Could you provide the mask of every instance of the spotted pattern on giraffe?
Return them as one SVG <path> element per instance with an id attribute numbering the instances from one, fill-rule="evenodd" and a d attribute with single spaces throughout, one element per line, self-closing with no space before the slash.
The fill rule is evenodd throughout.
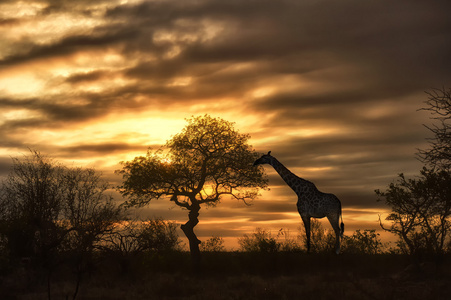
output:
<path id="1" fill-rule="evenodd" d="M 335 253 L 340 253 L 340 238 L 342 237 L 344 230 L 344 226 L 343 221 L 339 222 L 342 217 L 342 213 L 341 202 L 334 194 L 320 192 L 313 183 L 297 176 L 290 171 L 281 163 L 276 158 L 272 156 L 270 151 L 255 161 L 254 166 L 265 164 L 271 165 L 281 177 L 292 189 L 298 197 L 297 206 L 298 211 L 303 221 L 307 237 L 307 250 L 310 251 L 310 224 L 311 218 L 322 218 L 327 217 L 336 235 Z"/>

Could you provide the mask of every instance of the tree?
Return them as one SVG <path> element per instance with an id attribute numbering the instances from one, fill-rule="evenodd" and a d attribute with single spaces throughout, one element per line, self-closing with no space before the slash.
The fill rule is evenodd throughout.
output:
<path id="1" fill-rule="evenodd" d="M 85 249 L 91 249 L 101 234 L 107 232 L 118 219 L 122 218 L 122 210 L 114 204 L 111 195 L 105 194 L 110 184 L 101 179 L 101 175 L 93 169 L 73 168 L 66 167 L 32 149 L 31 155 L 21 158 L 14 158 L 11 172 L 2 183 L 0 200 L 2 209 L 3 234 L 6 234 L 11 254 L 19 256 L 47 256 L 48 252 L 62 246 L 64 241 L 66 248 L 69 242 Z"/>
<path id="2" fill-rule="evenodd" d="M 9 252 L 12 257 L 30 257 L 48 270 L 48 291 L 50 299 L 50 276 L 51 272 L 58 262 L 58 254 L 65 251 L 70 251 L 76 254 L 77 268 L 78 272 L 77 285 L 74 295 L 75 299 L 81 278 L 82 266 L 91 255 L 95 243 L 99 241 L 102 236 L 114 227 L 115 222 L 122 218 L 122 209 L 114 204 L 111 196 L 106 194 L 109 184 L 101 179 L 101 175 L 92 169 L 68 168 L 34 150 L 30 150 L 31 155 L 21 158 L 13 158 L 13 164 L 11 172 L 1 184 L 0 204 L 1 208 L 0 233 L 6 241 Z"/>
<path id="3" fill-rule="evenodd" d="M 420 173 L 420 177 L 416 179 L 406 179 L 404 175 L 400 174 L 397 182 L 391 183 L 385 193 L 378 190 L 375 191 L 379 198 L 378 201 L 384 200 L 387 205 L 391 207 L 391 213 L 387 216 L 386 220 L 391 221 L 391 225 L 387 228 L 380 219 L 380 226 L 387 231 L 396 234 L 406 244 L 410 254 L 429 253 L 440 255 L 445 251 L 447 241 L 450 237 L 451 227 L 451 174 L 443 170 L 429 169 L 424 167 Z"/>
<path id="4" fill-rule="evenodd" d="M 106 193 L 110 186 L 108 182 L 102 180 L 101 175 L 93 169 L 72 168 L 65 171 L 64 178 L 64 185 L 61 191 L 64 197 L 63 214 L 63 222 L 67 228 L 71 228 L 72 234 L 70 241 L 72 249 L 85 253 L 91 253 L 98 242 L 102 240 L 103 235 L 110 233 L 115 226 L 116 222 L 120 221 L 124 216 L 122 209 L 114 204 L 112 196 Z"/>
<path id="5" fill-rule="evenodd" d="M 3 210 L 2 223 L 2 233 L 6 238 L 10 254 L 17 257 L 25 257 L 40 256 L 44 258 L 49 257 L 51 252 L 58 246 L 67 232 L 60 227 L 57 221 L 61 215 L 63 208 L 63 196 L 61 192 L 63 184 L 64 168 L 49 158 L 41 155 L 38 151 L 31 151 L 31 156 L 25 156 L 22 160 L 18 158 L 13 158 L 13 164 L 11 172 L 6 179 L 2 182 L 0 204 Z"/>
<path id="6" fill-rule="evenodd" d="M 450 238 L 451 222 L 451 138 L 451 90 L 435 89 L 427 93 L 429 97 L 425 102 L 427 106 L 421 110 L 429 111 L 432 115 L 431 119 L 438 121 L 438 125 L 426 126 L 435 136 L 429 139 L 431 148 L 424 150 L 420 149 L 417 155 L 426 165 L 420 172 L 419 179 L 406 179 L 404 175 L 400 174 L 396 183 L 391 183 L 385 192 L 375 191 L 379 198 L 378 202 L 383 199 L 393 209 L 386 219 L 391 222 L 390 228 L 385 226 L 380 219 L 380 226 L 385 230 L 398 235 L 400 239 L 397 244 L 401 250 L 411 254 L 430 253 L 440 255 L 445 251 Z"/>
<path id="7" fill-rule="evenodd" d="M 228 195 L 233 198 L 247 202 L 255 198 L 258 194 L 258 189 L 268 187 L 263 168 L 253 168 L 252 164 L 259 156 L 248 143 L 249 135 L 241 134 L 235 130 L 231 122 L 205 115 L 188 119 L 188 124 L 181 132 L 168 140 L 165 146 L 155 151 L 149 149 L 145 157 L 141 156 L 127 162 L 122 162 L 123 168 L 116 172 L 123 176 L 123 184 L 118 189 L 122 195 L 128 197 L 127 206 L 142 206 L 147 204 L 153 199 L 166 198 L 182 208 L 188 210 L 188 221 L 180 227 L 188 239 L 191 254 L 195 265 L 199 265 L 200 259 L 199 241 L 193 229 L 199 222 L 198 218 L 201 205 L 216 206 L 224 196 Z"/>
<path id="8" fill-rule="evenodd" d="M 425 101 L 427 107 L 421 109 L 431 112 L 433 120 L 437 120 L 439 125 L 435 124 L 431 126 L 424 125 L 434 134 L 434 137 L 430 139 L 430 148 L 425 150 L 419 150 L 418 155 L 422 161 L 427 163 L 433 166 L 449 170 L 451 167 L 451 89 L 446 90 L 444 87 L 443 89 L 435 89 L 427 93 L 429 97 L 427 101 Z"/>

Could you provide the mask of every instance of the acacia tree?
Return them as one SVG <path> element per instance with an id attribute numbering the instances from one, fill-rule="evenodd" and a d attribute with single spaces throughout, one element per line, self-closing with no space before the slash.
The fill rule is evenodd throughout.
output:
<path id="1" fill-rule="evenodd" d="M 399 236 L 402 241 L 406 244 L 410 254 L 426 253 L 442 255 L 446 247 L 446 243 L 451 237 L 451 174 L 443 170 L 438 171 L 434 169 L 423 168 L 420 178 L 414 179 L 406 179 L 403 174 L 400 174 L 397 182 L 391 183 L 385 193 L 379 190 L 375 190 L 380 200 L 384 199 L 386 204 L 390 206 L 392 211 L 385 220 L 391 221 L 391 225 L 387 228 L 380 220 L 380 225 L 383 229 Z"/>
<path id="2" fill-rule="evenodd" d="M 214 206 L 218 204 L 223 197 L 227 195 L 247 203 L 258 195 L 259 188 L 267 188 L 267 181 L 263 168 L 253 168 L 252 164 L 259 156 L 248 143 L 249 135 L 241 134 L 235 130 L 232 123 L 219 118 L 214 118 L 206 115 L 187 119 L 188 124 L 181 132 L 167 141 L 165 146 L 155 151 L 149 149 L 145 157 L 141 156 L 127 162 L 122 162 L 123 168 L 116 172 L 123 176 L 123 184 L 118 189 L 122 195 L 128 197 L 127 206 L 144 206 L 154 199 L 166 198 L 182 208 L 188 210 L 188 221 L 180 227 L 188 239 L 191 255 L 196 266 L 200 260 L 199 240 L 195 234 L 193 229 L 199 222 L 198 218 L 201 205 Z"/>

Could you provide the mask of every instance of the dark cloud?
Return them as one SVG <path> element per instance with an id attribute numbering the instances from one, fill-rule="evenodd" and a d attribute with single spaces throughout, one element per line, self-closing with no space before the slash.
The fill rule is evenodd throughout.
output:
<path id="1" fill-rule="evenodd" d="M 145 111 L 171 113 L 186 112 L 187 116 L 208 113 L 229 113 L 238 121 L 243 117 L 259 119 L 254 128 L 249 129 L 258 151 L 269 151 L 297 174 L 316 183 L 320 190 L 337 194 L 348 209 L 383 208 L 382 203 L 376 201 L 373 189 L 385 187 L 398 172 L 414 173 L 421 165 L 415 158 L 416 149 L 424 144 L 428 132 L 420 125 L 428 121 L 425 113 L 417 112 L 426 98 L 425 91 L 435 87 L 447 86 L 451 80 L 448 62 L 451 51 L 451 2 L 443 0 L 431 2 L 417 0 L 379 1 L 284 0 L 280 1 L 143 1 L 137 4 L 83 1 L 38 1 L 45 6 L 33 16 L 10 16 L 0 20 L 0 30 L 17 33 L 3 37 L 6 47 L 0 51 L 0 80 L 21 73 L 32 73 L 44 83 L 42 89 L 24 95 L 20 89 L 0 91 L 0 111 L 27 111 L 17 117 L 0 115 L 0 146 L 7 150 L 35 147 L 66 159 L 108 156 L 114 153 L 144 152 L 147 146 L 132 142 L 123 142 L 115 135 L 96 142 L 79 140 L 67 145 L 58 145 L 56 141 L 39 141 L 25 134 L 31 130 L 47 132 L 76 129 L 112 115 L 133 117 Z M 273 201 L 256 200 L 251 209 L 241 207 L 233 208 L 229 202 L 223 201 L 223 209 L 210 209 L 205 216 L 213 218 L 237 217 L 261 224 L 267 221 L 283 220 L 285 212 L 293 212 L 296 196 L 269 167 Z M 54 24 L 54 33 L 42 24 L 61 16 L 76 20 L 78 31 Z M 164 217 L 185 218 L 186 212 L 167 211 L 167 207 L 157 205 L 154 211 Z M 8 159 L 0 158 L 0 169 L 6 168 Z M 35 26 L 44 32 L 27 33 Z M 231 236 L 235 229 L 226 229 Z"/>
<path id="2" fill-rule="evenodd" d="M 110 73 L 112 72 L 106 72 L 101 70 L 97 70 L 95 71 L 72 74 L 65 79 L 66 82 L 72 84 L 82 83 L 87 82 L 94 82 L 107 77 L 112 74 Z"/>
<path id="3" fill-rule="evenodd" d="M 56 150 L 59 156 L 64 157 L 70 158 L 75 157 L 88 157 L 106 155 L 110 155 L 119 152 L 123 152 L 138 151 L 143 153 L 144 155 L 149 145 L 142 145 L 122 143 L 116 142 L 117 143 L 103 142 L 105 143 L 93 144 L 87 144 L 77 145 L 66 147 L 62 147 Z"/>
<path id="4" fill-rule="evenodd" d="M 166 96 L 164 101 L 179 99 L 205 99 L 217 96 L 245 96 L 246 92 L 265 77 L 286 74 L 304 75 L 306 79 L 319 80 L 333 87 L 326 93 L 317 93 L 308 97 L 298 93 L 275 95 L 257 105 L 261 110 L 290 109 L 299 105 L 310 107 L 319 105 L 330 107 L 408 94 L 415 90 L 424 90 L 436 85 L 440 86 L 450 77 L 443 65 L 451 48 L 449 33 L 446 29 L 450 22 L 443 12 L 443 6 L 425 5 L 419 2 L 364 4 L 358 1 L 342 3 L 331 3 L 327 1 L 294 3 L 290 0 L 276 3 L 269 1 L 249 2 L 235 1 L 223 3 L 206 1 L 201 3 L 189 1 L 185 3 L 157 2 L 146 2 L 136 5 L 122 5 L 106 10 L 105 19 L 113 22 L 108 25 L 100 25 L 86 35 L 67 36 L 50 44 L 30 46 L 29 51 L 4 58 L 1 63 L 9 65 L 62 56 L 108 47 L 117 47 L 127 57 L 138 57 L 146 53 L 157 55 L 158 59 L 173 46 L 180 47 L 180 54 L 176 59 L 166 60 L 141 61 L 135 67 L 126 69 L 124 75 L 146 81 L 147 85 L 129 86 L 130 95 Z M 202 20 L 220 23 L 222 27 L 218 35 L 207 41 L 180 38 L 157 45 L 153 39 L 157 30 L 163 29 L 177 35 L 191 34 L 202 36 L 209 25 Z M 84 74 L 75 74 L 67 78 L 67 83 L 75 84 L 81 81 L 106 79 L 107 73 L 97 70 Z M 167 87 L 167 83 L 179 76 L 194 76 L 194 85 L 189 88 Z M 251 62 L 256 64 L 252 69 L 233 72 L 220 72 L 235 62 Z M 48 5 L 60 10 L 82 6 L 73 4 L 55 2 Z M 344 68 L 331 74 L 322 72 L 331 68 Z M 337 85 L 347 85 L 346 91 L 337 90 Z M 357 70 L 353 75 L 346 70 L 350 67 Z M 189 20 L 182 24 L 177 24 L 181 20 Z M 312 119 L 319 116 L 312 114 Z"/>
<path id="5" fill-rule="evenodd" d="M 4 27 L 8 27 L 7 28 L 13 25 L 16 25 L 21 23 L 21 19 L 19 18 L 7 18 L 5 19 L 0 19 L 0 28 Z"/>
<path id="6" fill-rule="evenodd" d="M 27 43 L 28 52 L 8 56 L 0 60 L 0 65 L 16 65 L 38 60 L 64 57 L 75 53 L 98 49 L 111 46 L 118 41 L 126 42 L 129 39 L 133 37 L 136 33 L 131 31 L 123 31 L 125 32 L 111 33 L 106 32 L 102 35 L 96 36 L 95 31 L 89 35 L 69 36 L 53 44 L 45 45 L 36 44 L 32 45 Z"/>

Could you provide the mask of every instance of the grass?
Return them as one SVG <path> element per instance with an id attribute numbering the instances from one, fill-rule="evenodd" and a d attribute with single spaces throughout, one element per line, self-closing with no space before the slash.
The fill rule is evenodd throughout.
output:
<path id="1" fill-rule="evenodd" d="M 428 299 L 447 299 L 451 293 L 451 287 L 449 283 L 451 278 L 450 257 L 446 257 L 444 264 L 425 263 L 417 265 L 412 265 L 409 257 L 397 255 L 329 255 L 297 253 L 241 253 L 235 252 L 203 253 L 202 272 L 194 274 L 190 267 L 189 254 L 179 252 L 166 255 L 143 255 L 130 259 L 127 269 L 112 258 L 105 258 L 98 262 L 93 270 L 85 275 L 77 299 L 245 299 Z M 47 278 L 45 272 L 20 267 L 3 273 L 0 278 L 0 299 L 47 299 Z M 74 275 L 69 267 L 61 266 L 54 273 L 51 280 L 51 291 L 52 299 L 71 299 L 75 284 Z"/>

